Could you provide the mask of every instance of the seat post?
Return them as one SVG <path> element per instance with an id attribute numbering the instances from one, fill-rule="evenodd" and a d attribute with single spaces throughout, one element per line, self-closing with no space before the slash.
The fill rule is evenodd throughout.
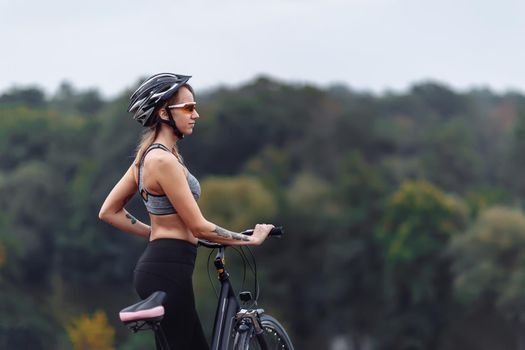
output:
<path id="1" fill-rule="evenodd" d="M 155 336 L 155 338 L 159 344 L 162 350 L 171 350 L 167 341 L 166 337 L 162 328 L 159 322 L 156 322 L 152 324 L 152 328 L 154 332 Z"/>

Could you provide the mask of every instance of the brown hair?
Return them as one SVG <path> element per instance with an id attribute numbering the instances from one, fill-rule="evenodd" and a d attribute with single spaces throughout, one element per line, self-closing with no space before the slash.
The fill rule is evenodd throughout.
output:
<path id="1" fill-rule="evenodd" d="M 176 104 L 178 97 L 178 93 L 179 89 L 164 105 L 160 106 L 153 112 L 154 124 L 152 125 L 142 134 L 141 139 L 137 146 L 136 151 L 135 160 L 135 164 L 138 168 L 140 166 L 140 162 L 146 150 L 151 146 L 158 135 L 161 129 L 162 124 L 160 121 L 159 110 L 169 104 Z M 178 159 L 183 164 L 183 159 L 178 150 L 176 144 L 171 151 Z M 189 84 L 185 84 L 180 88 L 185 87 L 189 89 L 193 96 L 195 96 L 192 88 Z"/>

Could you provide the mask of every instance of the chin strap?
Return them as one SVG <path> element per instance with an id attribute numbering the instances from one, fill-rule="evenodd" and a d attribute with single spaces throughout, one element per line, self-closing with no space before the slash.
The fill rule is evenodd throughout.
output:
<path id="1" fill-rule="evenodd" d="M 168 114 L 169 120 L 165 120 L 161 118 L 160 117 L 160 121 L 164 123 L 169 125 L 173 130 L 173 131 L 179 140 L 184 138 L 184 136 L 176 126 L 176 125 L 170 110 L 169 108 L 166 108 L 166 110 Z"/>

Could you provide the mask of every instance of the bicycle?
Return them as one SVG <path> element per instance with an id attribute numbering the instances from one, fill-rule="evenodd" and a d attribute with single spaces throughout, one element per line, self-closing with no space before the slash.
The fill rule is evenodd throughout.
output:
<path id="1" fill-rule="evenodd" d="M 218 277 L 221 285 L 212 336 L 211 350 L 249 350 L 256 349 L 267 350 L 271 349 L 294 350 L 291 340 L 283 326 L 273 317 L 264 313 L 263 309 L 256 307 L 259 293 L 255 260 L 252 256 L 255 267 L 253 271 L 255 275 L 255 291 L 256 295 L 254 299 L 249 291 L 243 291 L 238 294 L 242 304 L 242 308 L 235 294 L 229 278 L 229 274 L 225 268 L 225 251 L 228 246 L 204 240 L 199 240 L 199 245 L 212 249 L 210 257 L 214 249 L 218 249 L 214 262 Z M 175 350 L 170 348 L 160 324 L 164 314 L 164 309 L 162 305 L 167 295 L 162 291 L 156 291 L 147 298 L 120 311 L 119 315 L 122 322 L 135 333 L 142 330 L 153 330 L 155 337 L 163 350 Z M 284 232 L 281 227 L 274 227 L 269 236 L 281 238 Z M 251 266 L 243 252 L 241 256 L 246 267 L 246 262 Z M 245 230 L 242 234 L 251 235 L 254 230 Z"/>

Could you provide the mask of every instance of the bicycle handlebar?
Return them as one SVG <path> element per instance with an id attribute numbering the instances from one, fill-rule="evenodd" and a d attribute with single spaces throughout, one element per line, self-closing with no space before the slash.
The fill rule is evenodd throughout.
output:
<path id="1" fill-rule="evenodd" d="M 226 245 L 222 244 L 213 242 L 206 240 L 199 239 L 198 241 L 198 245 L 213 249 L 225 247 L 229 245 Z M 268 236 L 270 237 L 281 238 L 284 233 L 284 228 L 281 226 L 276 227 L 272 228 Z M 248 235 L 252 235 L 254 230 L 255 229 L 249 229 L 242 232 L 241 233 L 241 234 Z"/>

